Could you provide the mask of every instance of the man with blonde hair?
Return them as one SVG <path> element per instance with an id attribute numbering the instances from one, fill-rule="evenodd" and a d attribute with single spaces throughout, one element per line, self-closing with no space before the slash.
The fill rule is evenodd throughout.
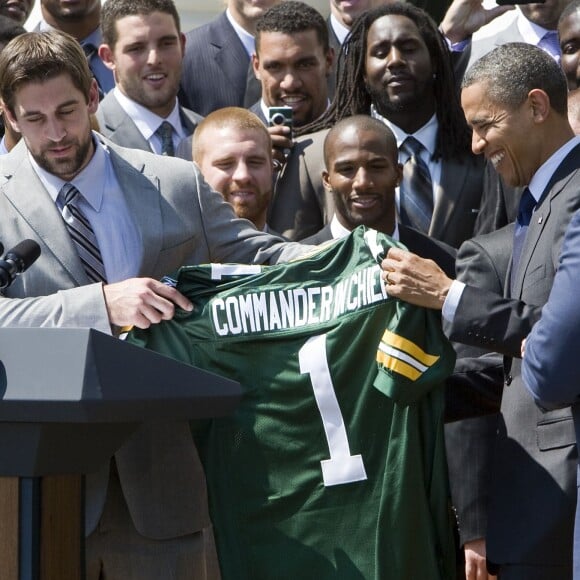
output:
<path id="1" fill-rule="evenodd" d="M 270 136 L 264 124 L 253 112 L 237 107 L 227 107 L 213 112 L 199 124 L 192 147 L 192 155 L 209 185 L 224 196 L 225 200 L 232 205 L 238 217 L 248 219 L 260 230 L 269 231 L 266 222 L 268 208 L 272 193 L 272 178 L 273 168 Z"/>

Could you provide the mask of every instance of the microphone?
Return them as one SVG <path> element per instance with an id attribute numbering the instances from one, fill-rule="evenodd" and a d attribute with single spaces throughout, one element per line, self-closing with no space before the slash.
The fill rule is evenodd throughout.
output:
<path id="1" fill-rule="evenodd" d="M 31 266 L 41 254 L 40 246 L 33 240 L 28 239 L 19 243 L 7 252 L 3 259 L 0 259 L 0 289 L 8 287 L 15 279 L 19 275 Z"/>

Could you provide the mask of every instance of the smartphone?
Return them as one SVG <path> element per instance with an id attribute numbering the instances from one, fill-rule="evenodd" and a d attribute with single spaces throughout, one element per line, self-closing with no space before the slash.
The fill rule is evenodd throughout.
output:
<path id="1" fill-rule="evenodd" d="M 527 4 L 545 3 L 545 0 L 496 0 L 496 3 L 501 6 L 506 5 Z"/>
<path id="2" fill-rule="evenodd" d="M 285 106 L 279 107 L 268 107 L 268 122 L 269 126 L 280 126 L 284 125 L 290 127 L 292 130 L 293 120 L 293 112 L 291 107 Z"/>

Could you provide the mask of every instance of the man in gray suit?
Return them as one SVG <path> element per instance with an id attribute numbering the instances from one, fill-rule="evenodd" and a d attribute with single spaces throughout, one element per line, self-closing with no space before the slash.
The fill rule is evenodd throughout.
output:
<path id="1" fill-rule="evenodd" d="M 180 101 L 186 106 L 205 116 L 214 110 L 228 106 L 249 107 L 260 97 L 260 84 L 255 78 L 251 64 L 251 57 L 255 47 L 254 38 L 256 20 L 271 7 L 278 4 L 281 0 L 227 0 L 227 9 L 214 20 L 187 33 L 180 96 Z"/>
<path id="2" fill-rule="evenodd" d="M 118 0 L 105 4 L 102 13 L 103 44 L 99 47 L 99 53 L 106 66 L 115 73 L 116 86 L 100 104 L 97 115 L 101 133 L 116 144 L 172 156 L 182 140 L 193 134 L 201 116 L 180 106 L 177 100 L 185 41 L 180 29 L 179 17 L 173 0 Z"/>
<path id="3" fill-rule="evenodd" d="M 506 297 L 472 286 L 449 280 L 441 271 L 417 257 L 390 252 L 382 267 L 388 270 L 389 294 L 425 306 L 443 309 L 443 315 L 450 322 L 450 339 L 503 353 L 506 376 L 493 467 L 487 537 L 488 568 L 503 580 L 566 580 L 572 576 L 572 538 L 577 490 L 577 455 L 573 422 L 569 408 L 540 413 L 521 379 L 520 342 L 527 335 L 547 300 L 558 264 L 563 236 L 572 214 L 580 208 L 580 138 L 575 137 L 567 119 L 567 89 L 565 77 L 555 61 L 541 50 L 525 43 L 504 44 L 480 59 L 467 73 L 462 86 L 462 106 L 473 131 L 473 151 L 485 155 L 510 186 L 526 186 L 521 200 L 512 243 L 512 261 L 505 281 Z M 489 236 L 503 235 L 501 230 Z"/>
<path id="4" fill-rule="evenodd" d="M 186 263 L 216 262 L 267 263 L 296 256 L 302 249 L 260 232 L 236 217 L 230 205 L 206 185 L 194 164 L 118 147 L 90 130 L 90 116 L 98 108 L 98 90 L 80 46 L 68 36 L 55 31 L 46 33 L 27 33 L 13 40 L 0 55 L 0 95 L 6 107 L 7 119 L 24 137 L 10 153 L 0 158 L 0 229 L 4 243 L 11 245 L 25 238 L 37 240 L 43 252 L 36 264 L 0 295 L 0 321 L 3 326 L 32 327 L 91 327 L 112 335 L 129 325 L 145 328 L 173 316 L 176 308 L 191 310 L 192 304 L 174 289 L 156 280 Z M 187 423 L 168 425 L 144 425 L 98 473 L 88 475 L 86 494 L 87 568 L 89 580 L 102 578 L 139 580 L 219 578 L 207 508 L 204 478 Z"/>

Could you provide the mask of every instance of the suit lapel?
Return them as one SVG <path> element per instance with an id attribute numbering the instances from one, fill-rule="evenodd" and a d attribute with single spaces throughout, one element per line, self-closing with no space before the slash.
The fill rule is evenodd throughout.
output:
<path id="1" fill-rule="evenodd" d="M 145 139 L 131 118 L 121 106 L 112 93 L 100 105 L 103 109 L 103 112 L 106 116 L 106 127 L 111 131 L 110 138 L 113 139 L 124 147 L 137 148 L 146 151 L 152 152 L 149 142 Z"/>
<path id="2" fill-rule="evenodd" d="M 429 235 L 437 239 L 442 238 L 445 230 L 454 222 L 451 217 L 456 209 L 458 200 L 468 175 L 471 165 L 467 162 L 458 162 L 454 160 L 443 160 L 441 170 L 441 183 L 437 186 L 436 201 L 429 231 Z"/>
<path id="3" fill-rule="evenodd" d="M 224 11 L 221 16 L 220 21 L 220 35 L 211 40 L 216 52 L 214 56 L 215 61 L 223 71 L 226 77 L 236 84 L 238 89 L 244 91 L 246 86 L 248 66 L 250 62 L 245 49 L 227 18 Z M 243 70 L 243 75 L 240 74 L 240 70 Z"/>
<path id="4" fill-rule="evenodd" d="M 532 215 L 523 246 L 519 266 L 514 285 L 515 298 L 521 295 L 524 278 L 535 250 L 540 240 L 541 234 L 552 214 L 551 210 L 552 202 L 564 189 L 578 171 L 570 171 L 579 167 L 580 159 L 580 144 L 570 152 L 557 169 L 544 191 L 538 205 Z"/>
<path id="5" fill-rule="evenodd" d="M 61 264 L 71 277 L 71 281 L 76 285 L 83 285 L 89 282 L 76 250 L 71 240 L 61 215 L 30 163 L 26 148 L 22 142 L 18 147 L 18 152 L 14 151 L 14 170 L 4 185 L 5 196 L 44 244 L 42 252 L 53 254 L 54 258 Z"/>

